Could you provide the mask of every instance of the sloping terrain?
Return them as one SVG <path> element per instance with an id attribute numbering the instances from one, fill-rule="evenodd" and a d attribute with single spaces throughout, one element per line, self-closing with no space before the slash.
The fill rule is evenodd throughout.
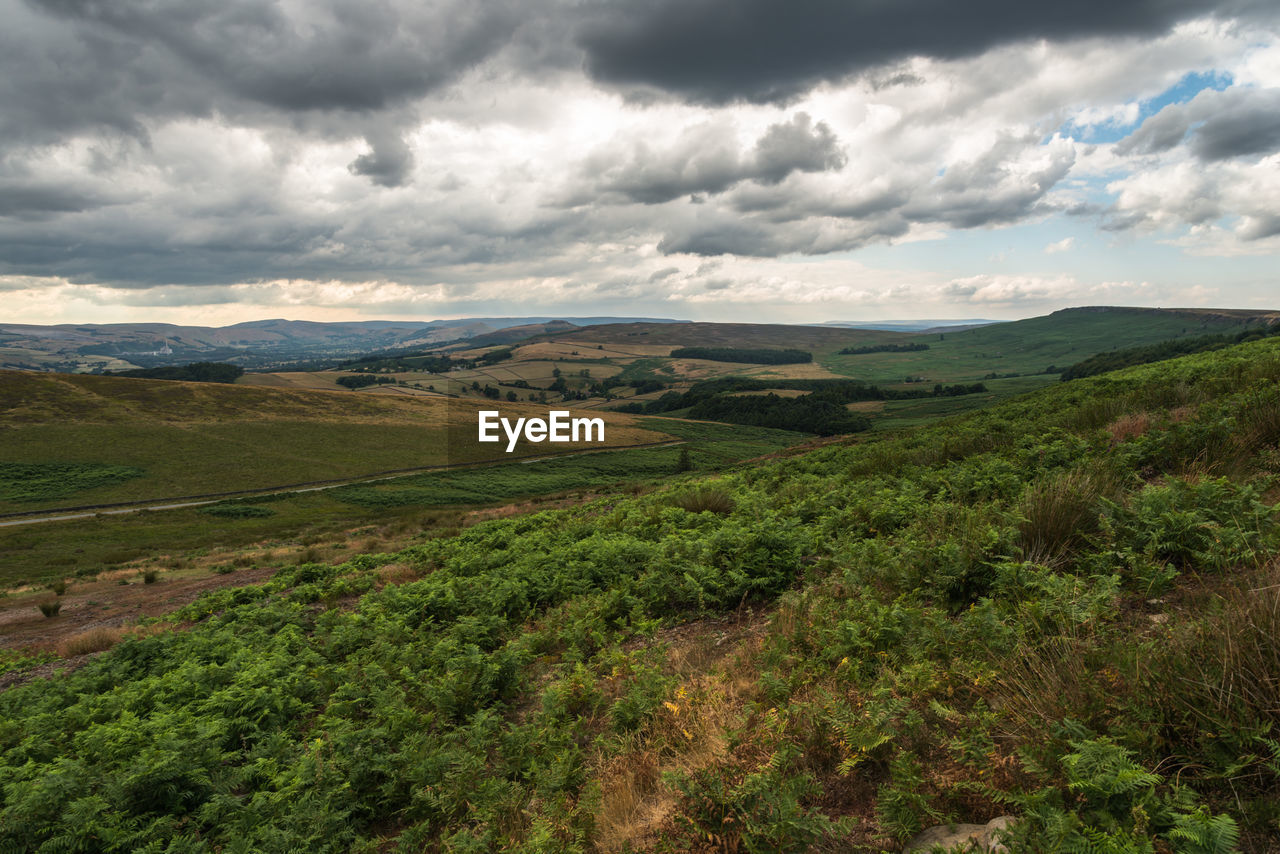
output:
<path id="1" fill-rule="evenodd" d="M 635 496 L 610 496 L 575 509 L 497 520 L 394 553 L 361 555 L 337 566 L 303 562 L 258 585 L 217 590 L 65 675 L 31 680 L 0 693 L 0 843 L 102 850 L 782 851 L 894 849 L 926 825 L 1015 814 L 1011 851 L 1268 852 L 1280 831 L 1280 533 L 1272 488 L 1280 472 L 1280 341 L 1269 340 L 1064 384 L 934 427 L 828 447 Z"/>
<path id="2" fill-rule="evenodd" d="M 0 470 L 0 513 L 212 494 L 357 477 L 382 472 L 503 457 L 503 452 L 474 442 L 481 400 L 452 400 L 436 397 L 400 397 L 356 392 L 266 388 L 97 376 L 0 371 L 0 464 L 28 466 Z M 64 465 L 136 468 L 136 474 L 95 483 L 90 473 L 82 474 L 86 488 L 69 493 L 49 482 L 49 495 L 17 490 L 26 481 L 50 482 L 46 472 L 36 467 Z M 661 441 L 669 437 L 636 427 L 631 416 L 607 413 L 606 445 L 630 445 Z M 504 404 L 509 416 L 546 415 L 547 406 Z M 585 445 L 538 445 L 537 454 L 577 450 Z M 515 454 L 531 455 L 530 446 L 522 445 Z"/>

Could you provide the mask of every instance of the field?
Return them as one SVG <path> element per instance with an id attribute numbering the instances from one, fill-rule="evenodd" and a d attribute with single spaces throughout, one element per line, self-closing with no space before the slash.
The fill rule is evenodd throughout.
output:
<path id="1" fill-rule="evenodd" d="M 881 384 L 900 383 L 907 377 L 921 377 L 926 382 L 964 382 L 983 379 L 991 374 L 1043 375 L 1049 367 L 1063 368 L 1091 355 L 1120 347 L 1137 346 L 1171 339 L 1223 332 L 1237 332 L 1268 313 L 1207 313 L 1115 308 L 1099 309 L 1070 309 L 1046 316 L 962 331 L 925 334 L 897 334 L 892 343 L 928 343 L 928 351 L 828 356 L 822 364 L 837 373 Z"/>
<path id="2" fill-rule="evenodd" d="M 690 473 L 648 490 L 607 493 L 578 506 L 436 531 L 395 551 L 319 555 L 283 545 L 270 579 L 244 565 L 248 585 L 214 588 L 162 620 L 9 654 L 0 706 L 0 843 L 105 850 L 410 851 L 896 851 L 926 825 L 1016 816 L 1007 841 L 1013 851 L 1268 852 L 1280 833 L 1280 529 L 1273 488 L 1280 476 L 1280 341 L 1271 340 L 1048 387 L 933 426 L 868 435 L 711 475 Z M 415 478 L 347 498 L 391 504 L 428 485 Z M 529 488 L 548 488 L 536 464 L 525 466 Z"/>
<path id="3" fill-rule="evenodd" d="M 16 470 L 0 469 L 0 513 L 236 492 L 366 476 L 382 472 L 487 460 L 504 453 L 475 443 L 478 401 L 397 397 L 361 392 L 275 389 L 88 376 L 5 372 L 0 383 L 0 430 L 4 434 L 0 464 L 114 466 L 139 470 L 137 476 L 91 484 L 70 494 L 62 488 L 43 496 L 15 481 Z M 608 414 L 607 444 L 629 445 L 663 441 L 667 436 L 636 427 L 631 416 Z M 583 445 L 519 445 L 517 457 L 578 450 Z M 546 414 L 547 406 L 507 404 L 510 416 Z M 24 478 L 48 483 L 40 470 L 30 469 Z"/>
<path id="4" fill-rule="evenodd" d="M 715 471 L 744 459 L 771 453 L 805 439 L 802 434 L 664 419 L 640 419 L 648 436 L 683 445 L 560 455 L 551 459 L 502 461 L 473 468 L 430 472 L 328 490 L 253 496 L 211 507 L 196 507 L 26 525 L 0 526 L 0 588 L 15 588 L 131 568 L 184 568 L 198 563 L 206 568 L 237 557 L 238 550 L 254 547 L 284 555 L 306 549 L 327 556 L 342 553 L 353 536 L 365 539 L 372 535 L 350 533 L 371 526 L 386 533 L 387 525 L 425 537 L 457 523 L 454 515 L 437 511 L 507 503 L 535 496 L 557 497 L 626 484 L 641 485 L 662 480 L 676 471 L 682 448 L 688 448 L 690 471 Z M 242 507 L 252 508 L 247 515 L 233 512 Z M 223 505 L 230 512 L 212 515 Z"/>
<path id="5" fill-rule="evenodd" d="M 1057 381 L 1057 371 L 1102 351 L 1220 332 L 1233 333 L 1271 318 L 1269 312 L 1088 308 L 1066 310 L 1049 316 L 956 331 L 915 333 L 822 327 L 693 323 L 632 323 L 608 324 L 534 337 L 527 342 L 449 351 L 456 357 L 478 359 L 501 349 L 511 354 L 491 364 L 440 374 L 399 372 L 386 375 L 417 389 L 482 400 L 487 385 L 519 400 L 553 399 L 562 392 L 576 398 L 575 405 L 590 409 L 608 409 L 621 404 L 654 400 L 667 390 L 686 391 L 695 383 L 725 377 L 788 380 L 851 377 L 890 389 L 917 389 L 938 384 L 985 382 L 991 393 L 958 399 L 904 402 L 868 413 L 877 428 L 913 426 L 941 417 L 975 409 Z M 688 346 L 778 349 L 797 348 L 814 354 L 812 363 L 777 365 L 738 363 L 671 357 L 673 350 Z M 662 391 L 638 391 L 628 384 L 641 378 L 663 383 Z M 885 348 L 891 351 L 841 355 L 846 348 Z M 904 352 L 890 350 L 905 345 L 925 345 L 927 349 Z M 604 393 L 600 383 L 615 382 Z M 551 388 L 559 379 L 561 391 Z"/>

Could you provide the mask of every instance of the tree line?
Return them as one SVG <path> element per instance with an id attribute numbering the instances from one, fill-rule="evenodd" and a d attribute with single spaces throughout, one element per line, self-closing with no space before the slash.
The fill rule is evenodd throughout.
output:
<path id="1" fill-rule="evenodd" d="M 242 367 L 226 363 L 214 362 L 198 362 L 180 366 L 168 366 L 112 372 L 104 372 L 104 375 L 125 377 L 195 382 L 233 383 L 245 373 Z"/>
<path id="2" fill-rule="evenodd" d="M 1210 334 L 1169 340 L 1153 344 L 1120 349 L 1094 355 L 1070 366 L 1063 370 L 1060 377 L 1062 381 L 1087 377 L 1128 367 L 1162 361 L 1196 353 L 1209 352 L 1253 340 L 1280 335 L 1280 323 L 1274 323 L 1267 326 L 1249 328 L 1237 333 Z"/>
<path id="3" fill-rule="evenodd" d="M 904 344 L 884 344 L 853 347 L 846 347 L 837 352 L 841 355 L 853 355 L 894 352 L 908 352 L 925 351 L 930 349 L 929 345 L 924 343 L 906 343 Z"/>
<path id="4" fill-rule="evenodd" d="M 797 349 L 689 347 L 682 347 L 672 351 L 669 357 L 756 364 L 789 364 L 810 363 L 813 359 L 812 353 Z"/>

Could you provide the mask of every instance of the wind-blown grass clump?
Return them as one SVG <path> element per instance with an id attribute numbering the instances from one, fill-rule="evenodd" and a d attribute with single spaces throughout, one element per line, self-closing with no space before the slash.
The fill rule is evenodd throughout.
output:
<path id="1" fill-rule="evenodd" d="M 672 505 L 692 513 L 708 512 L 720 515 L 726 515 L 732 512 L 734 508 L 734 502 L 730 493 L 725 489 L 712 486 L 702 486 L 671 497 L 669 501 Z"/>

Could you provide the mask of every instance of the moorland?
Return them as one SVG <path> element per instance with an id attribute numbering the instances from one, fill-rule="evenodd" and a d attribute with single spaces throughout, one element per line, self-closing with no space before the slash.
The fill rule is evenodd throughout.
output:
<path id="1" fill-rule="evenodd" d="M 162 498 L 203 483 L 237 495 L 200 507 L 0 529 L 29 558 L 7 564 L 0 637 L 26 637 L 15 626 L 49 627 L 49 641 L 6 645 L 0 695 L 0 842 L 12 850 L 333 851 L 721 851 L 896 850 L 925 826 L 1011 814 L 1013 851 L 1266 852 L 1280 835 L 1280 487 L 1280 342 L 1266 313 L 1094 309 L 959 331 L 900 332 L 611 323 L 519 340 L 347 358 L 319 372 L 244 375 L 234 386 L 55 374 L 3 374 L 4 390 L 25 382 L 5 413 L 6 508 Z M 512 406 L 639 410 L 607 414 L 642 445 L 527 463 L 468 459 L 459 466 L 306 494 L 283 488 L 282 478 L 353 480 L 410 453 L 413 422 L 449 447 L 449 419 L 498 399 Z M 858 431 L 815 441 L 810 432 L 688 419 L 700 394 L 727 414 L 775 409 L 816 394 L 860 419 Z M 138 620 L 91 618 L 116 589 L 158 597 L 195 577 L 214 580 Z M 1063 369 L 1103 354 L 1124 368 L 1061 381 Z M 737 362 L 752 350 L 801 350 L 812 360 Z M 218 426 L 241 418 L 249 457 Z M 391 379 L 348 390 L 336 379 L 362 374 Z M 334 447 L 370 455 L 334 469 Z M 419 447 L 414 466 L 440 459 Z"/>

